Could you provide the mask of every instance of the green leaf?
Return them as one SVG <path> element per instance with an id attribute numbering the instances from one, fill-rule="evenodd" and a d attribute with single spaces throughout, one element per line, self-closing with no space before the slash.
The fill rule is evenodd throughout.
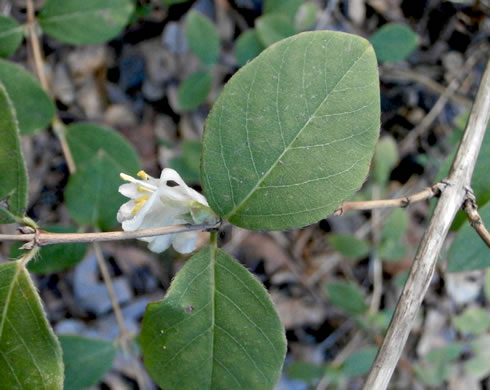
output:
<path id="1" fill-rule="evenodd" d="M 176 170 L 181 176 L 185 182 L 190 183 L 200 183 L 200 163 L 201 145 L 199 141 L 191 141 L 187 140 L 182 143 L 182 157 L 177 157 L 170 160 L 169 163 L 170 167 Z"/>
<path id="2" fill-rule="evenodd" d="M 68 126 L 65 130 L 65 134 L 76 165 L 82 165 L 93 158 L 102 149 L 116 164 L 120 166 L 121 172 L 133 175 L 137 173 L 140 169 L 140 164 L 138 156 L 134 149 L 124 137 L 112 129 L 88 123 L 78 123 Z"/>
<path id="3" fill-rule="evenodd" d="M 46 318 L 36 289 L 22 263 L 18 261 L 0 264 L 0 375 L 2 388 L 12 390 L 34 390 L 45 389 L 54 390 L 63 388 L 63 366 L 61 348 Z"/>
<path id="4" fill-rule="evenodd" d="M 201 179 L 208 201 L 215 212 L 235 225 L 254 230 L 281 230 L 308 225 L 324 218 L 362 185 L 367 174 L 378 136 L 380 112 L 377 67 L 373 50 L 367 41 L 354 35 L 328 31 L 302 33 L 278 43 L 266 50 L 236 73 L 226 85 L 207 119 L 203 139 Z"/>
<path id="5" fill-rule="evenodd" d="M 293 19 L 304 0 L 265 0 L 263 7 L 263 12 L 267 14 L 283 14 L 288 17 L 291 21 Z"/>
<path id="6" fill-rule="evenodd" d="M 195 172 L 186 162 L 183 157 L 175 157 L 169 160 L 169 167 L 177 171 L 184 181 L 189 184 L 192 183 L 200 183 L 200 178 L 199 171 Z"/>
<path id="7" fill-rule="evenodd" d="M 465 348 L 463 344 L 457 343 L 450 343 L 446 345 L 446 346 L 432 350 L 428 353 L 426 357 L 427 361 L 434 362 L 446 362 L 457 359 L 459 356 L 463 352 Z"/>
<path id="8" fill-rule="evenodd" d="M 261 53 L 265 49 L 258 37 L 257 31 L 254 29 L 250 29 L 241 34 L 236 41 L 235 48 L 235 55 L 237 62 L 239 66 L 243 66 L 249 61 L 253 59 Z"/>
<path id="9" fill-rule="evenodd" d="M 485 272 L 484 282 L 484 286 L 483 286 L 485 298 L 488 304 L 489 302 L 490 304 L 490 268 L 487 268 Z"/>
<path id="10" fill-rule="evenodd" d="M 488 363 L 490 360 L 490 334 L 483 334 L 470 342 L 471 350 L 474 356 L 464 362 L 464 369 L 466 373 L 470 375 L 470 376 L 479 380 L 482 380 L 490 374 L 490 366 Z"/>
<path id="11" fill-rule="evenodd" d="M 398 150 L 396 142 L 391 136 L 385 136 L 380 138 L 376 146 L 376 151 L 374 157 L 374 168 L 372 174 L 373 178 L 378 185 L 385 186 L 388 181 L 391 172 L 398 162 L 399 158 Z"/>
<path id="12" fill-rule="evenodd" d="M 369 306 L 365 302 L 364 295 L 357 285 L 353 283 L 339 282 L 329 282 L 326 287 L 327 296 L 331 304 L 336 306 L 351 314 L 361 314 L 365 313 Z"/>
<path id="13" fill-rule="evenodd" d="M 448 272 L 458 272 L 475 270 L 485 268 L 490 266 L 490 260 L 489 249 L 467 220 L 458 232 L 450 248 L 448 256 Z M 489 203 L 478 211 L 486 227 L 490 225 L 490 203 Z"/>
<path id="14" fill-rule="evenodd" d="M 185 33 L 191 51 L 206 65 L 212 65 L 216 63 L 218 59 L 220 50 L 220 41 L 215 26 L 208 18 L 197 11 L 193 10 L 188 13 L 185 24 Z"/>
<path id="15" fill-rule="evenodd" d="M 118 193 L 118 188 L 122 183 L 119 175 L 121 172 L 120 165 L 115 162 L 105 151 L 100 150 L 96 155 L 83 165 L 77 168 L 76 173 L 70 176 L 65 192 L 65 202 L 71 216 L 78 224 L 85 225 L 94 225 L 103 230 L 109 230 L 117 224 L 116 217 L 119 208 L 127 199 Z"/>
<path id="16" fill-rule="evenodd" d="M 377 30 L 369 39 L 374 48 L 377 57 L 380 62 L 398 62 L 407 58 L 418 46 L 418 36 L 409 27 L 404 24 L 398 23 L 389 23 Z"/>
<path id="17" fill-rule="evenodd" d="M 345 376 L 351 377 L 360 376 L 368 373 L 373 363 L 377 353 L 378 347 L 370 346 L 372 347 L 364 347 L 353 353 L 345 360 L 343 367 L 343 371 Z"/>
<path id="18" fill-rule="evenodd" d="M 309 362 L 301 361 L 295 361 L 287 366 L 287 374 L 290 378 L 308 383 L 312 383 L 321 378 L 325 375 L 325 368 L 317 364 Z"/>
<path id="19" fill-rule="evenodd" d="M 381 240 L 379 248 L 379 254 L 383 260 L 398 260 L 404 256 L 406 251 L 404 247 L 401 243 L 401 241 L 407 231 L 409 222 L 408 215 L 404 209 L 394 209 L 385 222 L 381 234 Z"/>
<path id="20" fill-rule="evenodd" d="M 328 239 L 329 243 L 338 251 L 343 255 L 350 258 L 356 259 L 360 259 L 365 257 L 369 254 L 370 248 L 369 244 L 364 240 L 359 239 L 353 235 L 349 234 L 329 234 Z"/>
<path id="21" fill-rule="evenodd" d="M 5 60 L 0 59 L 0 80 L 4 85 L 15 109 L 21 134 L 26 135 L 35 133 L 47 127 L 54 115 L 55 111 L 55 107 L 53 102 L 30 73 L 25 70 L 20 66 Z"/>
<path id="22" fill-rule="evenodd" d="M 0 178 L 0 223 L 10 223 L 15 222 L 15 216 L 23 216 L 27 205 L 27 187 L 28 183 L 26 169 L 20 144 L 20 140 L 19 131 L 14 109 L 11 101 L 4 86 L 0 82 L 0 169 L 1 173 Z"/>
<path id="23" fill-rule="evenodd" d="M 263 46 L 267 47 L 278 41 L 291 36 L 295 34 L 294 26 L 288 17 L 282 14 L 267 14 L 258 18 L 255 23 L 255 27 L 259 39 Z"/>
<path id="24" fill-rule="evenodd" d="M 314 27 L 316 23 L 319 11 L 318 4 L 309 2 L 301 5 L 296 13 L 294 23 L 296 31 L 299 32 L 308 30 Z"/>
<path id="25" fill-rule="evenodd" d="M 105 42 L 113 38 L 119 34 L 128 22 L 130 17 L 134 10 L 134 3 L 130 0 L 86 0 L 82 1 L 76 0 L 47 0 L 42 8 L 38 18 L 40 24 L 43 31 L 55 38 L 61 41 L 73 44 L 92 44 Z"/>
<path id="26" fill-rule="evenodd" d="M 29 262 L 27 267 L 29 271 L 42 274 L 55 272 L 69 268 L 82 260 L 85 254 L 88 245 L 84 243 L 66 243 L 64 244 L 55 244 L 42 247 L 35 259 L 34 259 Z M 55 225 L 46 227 L 43 229 L 49 232 L 60 233 L 73 233 L 77 231 L 74 227 Z M 16 258 L 26 253 L 18 248 L 23 244 L 21 243 L 17 243 L 11 247 L 9 255 L 10 258 Z"/>
<path id="27" fill-rule="evenodd" d="M 179 109 L 182 111 L 187 111 L 192 110 L 200 106 L 206 99 L 212 87 L 212 77 L 210 73 L 206 71 L 199 71 L 194 73 L 181 83 L 178 90 L 178 99 Z"/>
<path id="28" fill-rule="evenodd" d="M 171 6 L 171 5 L 184 3 L 190 1 L 188 0 L 163 0 L 163 4 L 166 6 Z"/>
<path id="29" fill-rule="evenodd" d="M 63 351 L 63 359 L 65 367 L 65 381 L 64 390 L 78 390 L 87 388 L 96 385 L 111 368 L 116 354 L 116 348 L 112 342 L 99 339 L 70 335 L 61 335 L 59 338 Z"/>
<path id="30" fill-rule="evenodd" d="M 283 328 L 266 291 L 256 278 L 231 257 L 218 249 L 207 248 L 195 254 L 178 273 L 162 302 L 149 304 L 143 320 L 141 343 L 146 368 L 158 385 L 167 390 L 194 389 L 239 389 L 272 390 L 279 377 L 286 350 L 286 342 Z"/>
<path id="31" fill-rule="evenodd" d="M 457 330 L 464 334 L 480 334 L 484 332 L 489 328 L 490 324 L 490 320 L 489 313 L 485 309 L 478 307 L 469 307 L 461 314 L 452 318 L 452 322 Z"/>
<path id="32" fill-rule="evenodd" d="M 488 168 L 490 165 L 490 124 L 486 130 L 485 136 L 480 150 L 471 181 L 471 187 L 473 190 L 476 197 L 478 206 L 482 207 L 490 201 L 490 180 L 488 180 Z M 448 174 L 456 153 L 457 145 L 453 151 L 444 161 L 441 166 L 438 174 L 435 180 L 439 181 L 446 177 Z M 466 215 L 462 212 L 459 212 L 454 221 L 452 227 L 453 230 L 458 230 L 467 219 Z M 458 143 L 462 136 L 463 132 L 455 131 L 459 134 Z"/>
<path id="33" fill-rule="evenodd" d="M 17 21 L 9 17 L 0 14 L 0 57 L 8 57 L 15 52 L 21 43 L 23 39 L 23 28 L 19 25 Z"/>

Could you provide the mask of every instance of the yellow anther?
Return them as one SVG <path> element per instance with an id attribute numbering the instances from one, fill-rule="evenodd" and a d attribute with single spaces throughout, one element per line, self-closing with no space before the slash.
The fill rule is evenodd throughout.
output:
<path id="1" fill-rule="evenodd" d="M 149 196 L 143 196 L 141 197 L 136 199 L 135 202 L 136 204 L 133 210 L 132 209 L 132 214 L 134 215 L 142 208 L 144 204 L 149 198 Z"/>
<path id="2" fill-rule="evenodd" d="M 147 173 L 142 170 L 140 170 L 137 174 L 137 176 L 144 180 L 148 180 L 149 176 Z"/>
<path id="3" fill-rule="evenodd" d="M 146 187 L 145 187 L 141 185 L 137 185 L 137 191 L 140 192 L 152 193 L 152 191 Z"/>

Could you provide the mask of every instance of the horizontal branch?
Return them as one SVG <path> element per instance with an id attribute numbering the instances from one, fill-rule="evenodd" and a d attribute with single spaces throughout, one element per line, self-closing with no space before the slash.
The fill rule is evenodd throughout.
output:
<path id="1" fill-rule="evenodd" d="M 479 235 L 490 249 L 490 233 L 486 228 L 481 217 L 478 212 L 476 204 L 474 198 L 469 198 L 465 200 L 463 205 L 463 209 L 467 216 L 469 220 L 471 225 Z"/>
<path id="2" fill-rule="evenodd" d="M 411 195 L 399 198 L 378 200 L 344 202 L 335 210 L 334 215 L 342 215 L 346 212 L 352 210 L 369 210 L 383 208 L 394 208 L 398 207 L 403 208 L 407 207 L 411 204 L 421 201 L 430 199 L 435 197 L 439 197 L 446 186 L 445 182 L 440 182 L 423 190 Z"/>
<path id="3" fill-rule="evenodd" d="M 42 246 L 51 244 L 66 243 L 74 243 L 111 241 L 131 239 L 172 234 L 190 231 L 205 230 L 211 230 L 219 227 L 220 223 L 211 225 L 207 224 L 192 225 L 188 224 L 174 225 L 155 228 L 132 231 L 99 232 L 93 233 L 54 233 L 45 231 L 41 229 L 34 230 L 31 228 L 22 227 L 22 231 L 27 233 L 11 235 L 0 234 L 0 241 L 25 241 L 28 243 L 23 246 L 24 249 L 29 249 L 35 246 Z"/>

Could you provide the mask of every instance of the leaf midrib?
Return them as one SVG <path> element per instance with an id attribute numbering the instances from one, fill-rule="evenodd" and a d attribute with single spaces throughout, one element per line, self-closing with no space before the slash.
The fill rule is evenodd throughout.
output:
<path id="1" fill-rule="evenodd" d="M 291 141 L 273 163 L 264 175 L 258 180 L 256 184 L 249 192 L 243 200 L 233 208 L 230 212 L 223 216 L 224 219 L 228 219 L 235 215 L 239 210 L 241 208 L 245 205 L 248 200 L 255 192 L 269 175 L 271 171 L 275 168 L 284 155 L 289 151 L 291 147 L 302 133 L 307 126 L 310 122 L 316 115 L 317 111 L 325 104 L 328 99 L 345 77 L 351 70 L 361 59 L 369 50 L 369 45 L 359 57 L 349 68 L 344 74 L 337 82 L 335 85 L 309 117 L 309 118 Z"/>
<path id="2" fill-rule="evenodd" d="M 14 287 L 18 277 L 21 271 L 22 267 L 20 263 L 17 263 L 16 271 L 12 279 L 12 283 L 10 284 L 2 314 L 2 318 L 0 320 L 0 342 L 2 339 L 4 326 L 7 318 L 7 314 L 11 300 Z"/>

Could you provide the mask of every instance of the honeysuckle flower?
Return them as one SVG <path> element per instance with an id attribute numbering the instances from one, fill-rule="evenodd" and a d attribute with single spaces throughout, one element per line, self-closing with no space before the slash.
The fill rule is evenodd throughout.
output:
<path id="1" fill-rule="evenodd" d="M 116 218 L 122 225 L 123 231 L 132 231 L 187 223 L 196 224 L 214 224 L 218 222 L 218 217 L 210 208 L 204 196 L 186 185 L 180 176 L 175 170 L 167 168 L 162 171 L 159 179 L 153 178 L 141 170 L 137 175 L 140 179 L 121 173 L 120 177 L 124 180 L 130 182 L 119 187 L 119 193 L 131 199 L 120 207 Z M 189 253 L 195 250 L 199 231 L 190 231 L 189 232 L 177 233 L 160 236 L 140 238 L 140 240 L 146 241 L 150 250 L 157 253 L 164 252 L 171 244 L 179 253 Z"/>

